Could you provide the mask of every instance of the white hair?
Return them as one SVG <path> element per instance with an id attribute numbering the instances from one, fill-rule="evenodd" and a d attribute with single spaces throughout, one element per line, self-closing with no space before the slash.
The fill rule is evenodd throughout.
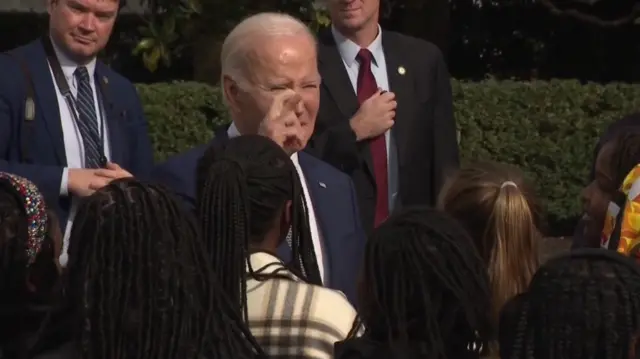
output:
<path id="1" fill-rule="evenodd" d="M 315 36 L 306 24 L 294 17 L 283 13 L 266 12 L 253 15 L 245 19 L 235 26 L 225 39 L 221 51 L 221 83 L 225 76 L 231 77 L 236 81 L 242 81 L 246 79 L 246 75 L 245 71 L 249 68 L 248 63 L 250 51 L 255 49 L 256 42 L 268 38 L 287 36 L 307 35 L 315 44 Z"/>

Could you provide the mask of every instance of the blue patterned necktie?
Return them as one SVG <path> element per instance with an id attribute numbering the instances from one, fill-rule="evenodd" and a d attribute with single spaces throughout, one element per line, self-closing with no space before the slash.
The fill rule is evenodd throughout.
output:
<path id="1" fill-rule="evenodd" d="M 99 150 L 103 147 L 99 144 L 101 139 L 99 130 L 93 91 L 89 74 L 86 67 L 81 66 L 76 69 L 74 74 L 78 84 L 78 90 L 76 100 L 76 105 L 79 117 L 78 127 L 83 140 L 85 168 L 99 168 L 103 167 L 101 159 L 103 155 Z"/>

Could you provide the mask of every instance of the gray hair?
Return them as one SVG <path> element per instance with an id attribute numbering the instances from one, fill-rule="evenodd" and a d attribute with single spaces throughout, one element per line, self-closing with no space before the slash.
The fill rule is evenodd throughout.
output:
<path id="1" fill-rule="evenodd" d="M 235 26 L 225 39 L 221 51 L 221 83 L 225 76 L 230 77 L 237 81 L 241 81 L 246 79 L 246 69 L 250 51 L 255 47 L 256 41 L 260 39 L 284 36 L 308 35 L 311 40 L 315 43 L 315 36 L 306 24 L 294 17 L 283 13 L 265 12 L 253 15 L 245 19 Z"/>

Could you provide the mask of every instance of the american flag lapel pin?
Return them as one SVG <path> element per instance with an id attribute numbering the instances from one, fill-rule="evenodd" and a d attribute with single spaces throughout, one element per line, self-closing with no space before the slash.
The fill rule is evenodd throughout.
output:
<path id="1" fill-rule="evenodd" d="M 325 183 L 321 182 L 319 182 L 319 186 L 322 188 L 327 188 Z"/>

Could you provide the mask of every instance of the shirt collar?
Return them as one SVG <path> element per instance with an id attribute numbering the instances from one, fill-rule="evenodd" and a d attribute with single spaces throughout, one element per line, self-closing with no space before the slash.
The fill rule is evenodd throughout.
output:
<path id="1" fill-rule="evenodd" d="M 261 269 L 260 274 L 271 274 L 277 271 L 279 275 L 283 275 L 288 277 L 292 280 L 298 281 L 300 279 L 288 270 L 283 271 L 282 268 L 286 268 L 285 264 L 281 259 L 274 255 L 266 252 L 255 252 L 250 255 L 249 260 L 251 267 L 255 272 Z M 247 272 L 249 271 L 247 267 Z"/>
<path id="2" fill-rule="evenodd" d="M 352 66 L 357 62 L 356 59 L 361 47 L 343 35 L 333 26 L 330 27 L 341 57 L 348 67 Z M 373 65 L 378 66 L 379 61 L 383 61 L 384 57 L 381 37 L 382 31 L 380 25 L 378 25 L 378 33 L 376 37 L 373 41 L 367 48 L 373 54 Z"/>
<path id="3" fill-rule="evenodd" d="M 230 139 L 237 137 L 241 135 L 239 131 L 234 122 L 232 122 L 227 131 L 227 134 Z M 290 157 L 297 169 L 299 166 L 298 159 L 298 155 L 299 154 L 295 153 L 290 156 Z"/>
<path id="4" fill-rule="evenodd" d="M 58 47 L 53 39 L 51 40 L 54 50 L 66 79 L 70 85 L 74 78 L 74 74 L 76 70 L 80 65 L 75 62 L 65 55 L 63 51 Z M 85 65 L 89 74 L 91 80 L 95 79 L 94 78 L 94 74 L 97 60 L 94 57 L 90 62 Z"/>
<path id="5" fill-rule="evenodd" d="M 284 265 L 283 261 L 276 256 L 272 254 L 265 252 L 256 252 L 251 254 L 249 260 L 254 271 L 273 263 Z M 273 265 L 265 270 L 266 273 L 269 273 L 275 270 L 279 266 Z"/>

